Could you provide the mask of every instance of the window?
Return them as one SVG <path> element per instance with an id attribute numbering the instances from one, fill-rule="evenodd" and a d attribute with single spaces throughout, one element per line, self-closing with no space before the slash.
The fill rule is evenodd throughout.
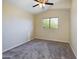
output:
<path id="1" fill-rule="evenodd" d="M 57 29 L 58 27 L 58 18 L 49 18 L 47 19 L 43 19 L 43 28 L 52 29 Z"/>

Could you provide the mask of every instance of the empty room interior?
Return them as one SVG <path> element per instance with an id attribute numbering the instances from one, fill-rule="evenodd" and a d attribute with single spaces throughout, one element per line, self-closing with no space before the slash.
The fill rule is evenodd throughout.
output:
<path id="1" fill-rule="evenodd" d="M 2 3 L 2 59 L 76 59 L 77 57 L 77 24 L 76 26 L 77 22 L 77 1 L 75 0 L 3 0 Z"/>

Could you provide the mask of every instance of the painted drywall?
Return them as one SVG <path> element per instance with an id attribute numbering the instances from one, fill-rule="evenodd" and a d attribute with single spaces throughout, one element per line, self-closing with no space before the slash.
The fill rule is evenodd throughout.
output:
<path id="1" fill-rule="evenodd" d="M 49 40 L 58 41 L 65 42 L 69 42 L 69 30 L 70 16 L 70 11 L 67 9 L 61 9 L 57 10 L 49 10 L 45 12 L 35 15 L 34 19 L 35 18 L 34 22 L 35 21 L 34 25 L 35 23 L 35 28 L 34 26 L 35 29 L 34 34 L 36 35 L 34 37 L 36 38 Z M 59 18 L 58 23 L 59 21 L 59 26 L 58 24 L 59 28 L 55 30 L 53 29 L 44 29 L 42 26 L 42 19 L 45 18 L 49 18 L 50 17 L 58 17 Z"/>
<path id="2" fill-rule="evenodd" d="M 55 5 L 51 6 L 46 5 L 44 9 L 42 9 L 38 6 L 34 8 L 32 6 L 36 4 L 38 4 L 33 0 L 7 0 L 18 7 L 19 7 L 23 9 L 27 10 L 27 11 L 32 13 L 35 14 L 48 10 L 49 8 L 52 9 L 59 9 L 70 8 L 71 2 L 71 0 L 48 0 L 48 2 L 53 2 L 54 4 Z"/>
<path id="3" fill-rule="evenodd" d="M 76 0 L 72 0 L 71 15 L 71 31 L 70 29 L 71 33 L 71 37 L 70 44 L 73 51 L 76 57 L 77 57 L 77 4 L 76 6 L 77 2 Z"/>
<path id="4" fill-rule="evenodd" d="M 3 27 L 2 29 L 3 31 L 2 32 L 3 38 L 2 36 L 3 46 L 3 50 L 2 48 L 3 52 L 15 47 L 28 41 L 31 40 L 32 36 L 33 28 L 33 18 L 32 14 L 28 13 L 25 11 L 21 9 L 20 9 L 17 7 L 13 5 L 8 2 L 7 1 L 8 0 L 6 0 L 4 1 L 3 2 L 3 15 L 2 19 L 3 17 L 2 22 L 3 23 L 2 26 Z"/>

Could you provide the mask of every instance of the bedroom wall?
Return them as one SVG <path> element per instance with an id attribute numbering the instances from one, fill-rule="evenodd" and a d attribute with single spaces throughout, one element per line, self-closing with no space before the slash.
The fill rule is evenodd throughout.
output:
<path id="1" fill-rule="evenodd" d="M 77 57 L 77 1 L 76 0 L 72 0 L 71 13 L 71 28 L 70 32 L 71 30 L 71 35 L 70 44 L 73 51 L 76 57 Z"/>
<path id="2" fill-rule="evenodd" d="M 58 9 L 54 10 L 49 10 L 45 12 L 35 15 L 34 19 L 35 18 L 34 22 L 35 21 L 34 25 L 35 23 L 35 29 L 34 34 L 35 34 L 34 38 L 44 39 L 49 40 L 57 41 L 64 42 L 69 42 L 69 38 L 70 38 L 69 34 L 69 30 L 70 16 L 70 11 L 67 9 Z M 44 29 L 42 26 L 42 18 L 48 18 L 49 17 L 58 17 L 59 19 L 58 23 L 59 21 L 59 28 L 57 30 L 49 29 Z"/>
<path id="3" fill-rule="evenodd" d="M 11 4 L 5 0 L 4 2 L 3 0 L 3 14 L 1 15 L 3 15 L 2 19 L 3 17 L 2 21 L 3 25 L 2 23 L 2 31 L 3 29 L 2 33 L 3 37 L 2 38 L 3 48 L 2 46 L 3 50 L 2 48 L 3 52 L 15 47 L 28 41 L 31 40 L 32 36 L 33 28 L 33 18 L 32 14 L 28 13 L 21 9 Z"/>

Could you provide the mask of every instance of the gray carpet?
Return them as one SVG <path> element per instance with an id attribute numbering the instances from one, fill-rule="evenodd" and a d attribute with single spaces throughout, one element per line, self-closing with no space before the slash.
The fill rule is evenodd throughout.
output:
<path id="1" fill-rule="evenodd" d="M 36 40 L 33 40 L 29 42 L 19 46 L 15 48 L 3 53 L 3 59 L 76 59 L 68 43 L 57 42 L 44 40 L 36 39 L 38 40 L 34 39 Z"/>

